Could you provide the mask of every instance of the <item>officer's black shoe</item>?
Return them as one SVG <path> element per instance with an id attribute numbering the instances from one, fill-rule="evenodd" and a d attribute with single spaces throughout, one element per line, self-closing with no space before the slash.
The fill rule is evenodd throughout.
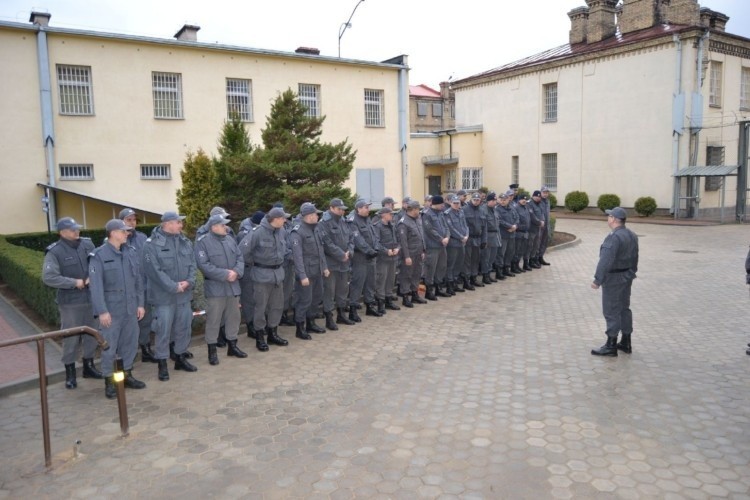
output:
<path id="1" fill-rule="evenodd" d="M 414 306 L 412 302 L 411 295 L 412 294 L 408 293 L 403 295 L 402 304 L 404 307 L 409 308 L 413 308 Z"/>
<path id="2" fill-rule="evenodd" d="M 542 266 L 539 262 L 537 258 L 531 260 L 530 266 L 535 269 L 540 269 Z"/>
<path id="3" fill-rule="evenodd" d="M 350 305 L 349 314 L 349 320 L 358 323 L 362 321 L 359 315 L 358 316 L 357 308 L 356 306 Z"/>
<path id="4" fill-rule="evenodd" d="M 515 277 L 516 275 L 511 272 L 511 270 L 510 266 L 505 266 L 503 272 L 504 276 L 509 277 Z"/>
<path id="5" fill-rule="evenodd" d="M 485 274 L 484 274 L 482 278 L 482 283 L 486 285 L 491 285 L 493 282 L 491 278 L 490 277 L 489 273 Z"/>
<path id="6" fill-rule="evenodd" d="M 286 310 L 282 314 L 280 322 L 281 327 L 282 326 L 295 326 L 295 323 L 292 318 L 291 319 Z"/>
<path id="7" fill-rule="evenodd" d="M 174 370 L 181 370 L 189 372 L 194 372 L 199 370 L 187 360 L 185 353 L 177 355 L 177 360 L 175 361 Z"/>
<path id="8" fill-rule="evenodd" d="M 227 356 L 231 356 L 239 358 L 246 358 L 248 355 L 237 346 L 237 339 L 229 340 L 228 338 L 227 343 Z"/>
<path id="9" fill-rule="evenodd" d="M 416 290 L 415 292 L 412 292 L 412 303 L 421 304 L 427 304 L 427 300 L 423 299 Z"/>
<path id="10" fill-rule="evenodd" d="M 540 264 L 545 266 L 549 266 L 552 264 L 546 261 L 545 261 L 543 257 L 540 257 L 538 260 Z"/>
<path id="11" fill-rule="evenodd" d="M 268 342 L 274 344 L 278 346 L 288 346 L 288 341 L 278 336 L 277 327 L 270 328 L 266 326 L 266 332 L 268 336 Z"/>
<path id="12" fill-rule="evenodd" d="M 497 281 L 502 281 L 506 279 L 505 275 L 503 273 L 503 269 L 499 267 L 495 267 L 494 269 L 495 273 L 495 277 Z"/>
<path id="13" fill-rule="evenodd" d="M 336 323 L 341 324 L 348 325 L 350 326 L 355 324 L 355 322 L 349 319 L 344 309 L 345 308 L 340 308 L 337 310 L 337 314 Z"/>
<path id="14" fill-rule="evenodd" d="M 66 374 L 65 387 L 68 389 L 73 389 L 77 388 L 76 372 L 76 368 L 75 363 L 71 364 L 66 364 L 65 367 Z"/>
<path id="15" fill-rule="evenodd" d="M 517 262 L 513 262 L 511 265 L 511 272 L 518 274 L 520 274 L 524 272 L 519 266 Z"/>
<path id="16" fill-rule="evenodd" d="M 442 286 L 440 285 L 436 285 L 434 286 L 435 290 L 435 295 L 438 297 L 450 298 L 452 295 L 443 290 Z"/>
<path id="17" fill-rule="evenodd" d="M 133 389 L 144 389 L 147 385 L 143 382 L 134 378 L 132 374 L 132 370 L 125 370 L 125 376 L 124 383 L 125 387 Z"/>
<path id="18" fill-rule="evenodd" d="M 305 331 L 308 333 L 324 334 L 327 331 L 322 327 L 316 324 L 314 316 L 306 319 L 305 326 Z"/>
<path id="19" fill-rule="evenodd" d="M 117 392 L 115 387 L 114 382 L 113 376 L 109 376 L 104 379 L 105 383 L 105 397 L 108 399 L 115 399 L 117 396 Z"/>
<path id="20" fill-rule="evenodd" d="M 382 316 L 386 314 L 385 300 L 383 299 L 376 299 L 378 313 Z"/>
<path id="21" fill-rule="evenodd" d="M 154 354 L 149 344 L 144 344 L 140 346 L 142 354 L 141 361 L 144 363 L 149 362 L 153 363 L 157 363 L 158 360 L 156 359 Z"/>
<path id="22" fill-rule="evenodd" d="M 436 286 L 434 285 L 427 285 L 426 290 L 425 299 L 429 300 L 430 301 L 437 301 L 438 299 L 435 293 Z"/>
<path id="23" fill-rule="evenodd" d="M 269 347 L 265 340 L 265 331 L 262 329 L 258 329 L 255 331 L 256 347 L 260 352 L 265 352 L 269 350 Z"/>
<path id="24" fill-rule="evenodd" d="M 169 345 L 170 360 L 175 361 L 177 360 L 177 356 L 174 351 L 175 342 L 170 342 Z"/>
<path id="25" fill-rule="evenodd" d="M 522 268 L 524 271 L 529 272 L 533 271 L 533 269 L 528 262 L 524 262 L 524 264 Z"/>
<path id="26" fill-rule="evenodd" d="M 168 381 L 169 379 L 168 365 L 166 359 L 160 359 L 162 360 L 157 360 L 158 364 L 158 379 L 161 381 Z"/>
<path id="27" fill-rule="evenodd" d="M 376 305 L 372 303 L 368 303 L 370 304 L 366 304 L 366 313 L 365 311 L 366 316 L 382 317 L 384 315 L 383 314 L 379 312 Z"/>
<path id="28" fill-rule="evenodd" d="M 188 350 L 187 350 L 183 353 L 186 359 L 192 359 L 194 356 L 192 352 Z"/>
<path id="29" fill-rule="evenodd" d="M 458 281 L 453 281 L 453 291 L 456 293 L 463 293 L 466 291 L 462 288 L 463 282 L 464 281 L 460 280 Z"/>
<path id="30" fill-rule="evenodd" d="M 618 357 L 617 341 L 617 337 L 608 337 L 606 344 L 602 346 L 598 349 L 592 349 L 590 354 L 598 356 Z"/>
<path id="31" fill-rule="evenodd" d="M 247 336 L 254 339 L 255 337 L 255 330 L 252 322 L 247 322 L 246 324 L 247 332 Z"/>
<path id="32" fill-rule="evenodd" d="M 470 280 L 476 288 L 477 287 L 483 287 L 485 286 L 480 279 L 479 280 L 477 276 L 472 276 Z"/>
<path id="33" fill-rule="evenodd" d="M 216 344 L 217 347 L 220 348 L 226 347 L 227 343 L 227 340 L 225 332 L 225 327 L 221 326 L 218 333 L 218 336 Z"/>
<path id="34" fill-rule="evenodd" d="M 631 334 L 622 334 L 621 341 L 617 345 L 617 349 L 624 352 L 629 354 L 632 353 L 631 338 Z"/>
<path id="35" fill-rule="evenodd" d="M 455 294 L 454 283 L 451 281 L 447 281 L 445 284 L 445 292 L 449 297 L 455 296 L 456 292 Z"/>
<path id="36" fill-rule="evenodd" d="M 217 353 L 217 345 L 215 344 L 209 344 L 207 345 L 208 351 L 208 356 L 209 364 L 214 366 L 219 364 L 220 362 Z"/>
<path id="37" fill-rule="evenodd" d="M 325 315 L 326 320 L 325 327 L 327 329 L 332 331 L 336 331 L 338 330 L 338 326 L 334 320 L 333 317 L 333 312 L 326 312 Z"/>
<path id="38" fill-rule="evenodd" d="M 476 289 L 472 282 L 473 281 L 468 278 L 464 278 L 464 290 L 466 290 L 475 291 Z"/>
<path id="39" fill-rule="evenodd" d="M 487 273 L 487 275 L 492 283 L 495 283 L 499 280 L 495 277 L 493 277 L 492 272 L 493 271 L 491 271 Z"/>
<path id="40" fill-rule="evenodd" d="M 385 300 L 385 309 L 390 310 L 397 311 L 401 309 L 397 304 L 397 299 L 392 297 L 387 297 Z"/>
<path id="41" fill-rule="evenodd" d="M 295 336 L 298 338 L 305 340 L 310 340 L 313 338 L 306 332 L 305 323 L 306 322 L 296 322 L 296 329 Z"/>
<path id="42" fill-rule="evenodd" d="M 87 378 L 100 379 L 104 378 L 102 373 L 95 367 L 93 358 L 83 358 L 83 368 L 82 375 L 83 373 L 83 378 Z"/>

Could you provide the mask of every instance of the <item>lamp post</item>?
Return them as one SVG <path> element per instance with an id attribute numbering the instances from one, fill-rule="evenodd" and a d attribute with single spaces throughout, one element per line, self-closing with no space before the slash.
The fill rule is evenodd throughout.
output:
<path id="1" fill-rule="evenodd" d="M 360 4 L 366 0 L 359 0 L 352 11 L 347 21 L 340 26 L 338 37 L 338 57 L 341 58 L 340 51 L 341 39 L 343 36 L 346 29 L 351 27 L 351 20 L 353 16 Z"/>

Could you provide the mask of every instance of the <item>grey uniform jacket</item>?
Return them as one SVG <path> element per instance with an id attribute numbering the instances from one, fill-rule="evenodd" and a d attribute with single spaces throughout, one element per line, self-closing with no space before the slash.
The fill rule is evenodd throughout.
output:
<path id="1" fill-rule="evenodd" d="M 518 216 L 519 220 L 517 229 L 518 233 L 525 234 L 529 232 L 531 224 L 531 215 L 527 205 L 523 205 L 519 203 L 514 209 Z"/>
<path id="2" fill-rule="evenodd" d="M 192 298 L 192 291 L 195 287 L 196 279 L 196 264 L 192 244 L 189 239 L 182 234 L 174 235 L 166 233 L 158 226 L 146 241 L 143 253 L 142 262 L 147 280 L 147 291 L 148 303 L 154 305 L 170 305 L 190 302 Z M 190 291 L 178 292 L 178 283 L 182 281 L 188 281 Z"/>
<path id="3" fill-rule="evenodd" d="M 354 246 L 355 251 L 374 258 L 382 247 L 377 236 L 377 234 L 370 219 L 366 217 L 362 217 L 355 213 L 348 222 Z"/>
<path id="4" fill-rule="evenodd" d="M 118 250 L 108 242 L 89 253 L 89 272 L 93 314 L 97 316 L 108 313 L 114 316 L 135 316 L 137 308 L 144 306 L 144 295 L 138 259 L 138 253 L 135 248 L 126 243 Z"/>
<path id="5" fill-rule="evenodd" d="M 430 208 L 422 215 L 422 224 L 424 232 L 425 246 L 427 248 L 444 248 L 441 240 L 449 236 L 449 230 L 447 226 L 443 212 Z"/>
<path id="6" fill-rule="evenodd" d="M 490 207 L 486 204 L 484 204 L 479 207 L 485 215 L 487 223 L 487 241 L 489 247 L 497 248 L 501 246 L 501 240 L 499 232 L 499 225 L 497 215 L 494 209 L 496 207 Z"/>
<path id="7" fill-rule="evenodd" d="M 468 237 L 469 233 L 468 227 L 466 223 L 464 211 L 461 209 L 455 210 L 451 208 L 445 211 L 445 218 L 450 234 L 449 247 L 463 247 L 464 245 L 463 238 Z"/>
<path id="8" fill-rule="evenodd" d="M 284 270 L 283 266 L 289 252 L 289 248 L 286 239 L 286 231 L 283 227 L 279 229 L 274 228 L 265 217 L 261 223 L 243 238 L 240 247 L 245 263 L 249 268 L 250 278 L 254 283 L 271 284 L 281 284 L 284 280 Z"/>
<path id="9" fill-rule="evenodd" d="M 499 204 L 495 208 L 496 215 L 498 216 L 498 222 L 502 237 L 509 238 L 507 237 L 514 238 L 514 233 L 510 232 L 510 228 L 514 225 L 518 225 L 518 214 L 509 204 L 505 207 Z"/>
<path id="10" fill-rule="evenodd" d="M 619 226 L 614 229 L 605 239 L 600 248 L 600 256 L 594 277 L 594 284 L 604 285 L 611 280 L 630 280 L 635 279 L 638 268 L 639 253 L 638 238 L 632 231 L 623 226 Z"/>
<path id="11" fill-rule="evenodd" d="M 206 297 L 222 297 L 239 296 L 241 292 L 239 280 L 243 275 L 245 270 L 243 257 L 233 236 L 229 235 L 221 236 L 210 231 L 196 238 L 195 249 L 195 257 L 198 268 L 204 275 L 204 293 Z M 232 282 L 226 281 L 230 270 L 236 271 L 238 279 Z"/>
<path id="12" fill-rule="evenodd" d="M 341 217 L 330 212 L 330 210 L 324 213 L 315 230 L 319 235 L 324 247 L 324 251 L 327 259 L 327 266 L 330 271 L 341 272 L 345 272 L 349 270 L 350 264 L 350 260 L 344 261 L 345 252 L 349 251 L 350 258 L 353 256 L 354 246 L 347 223 Z"/>
<path id="13" fill-rule="evenodd" d="M 419 220 L 407 215 L 398 222 L 397 226 L 401 248 L 401 252 L 403 259 L 412 258 L 422 254 L 425 250 L 425 245 L 422 225 Z"/>
<path id="14" fill-rule="evenodd" d="M 318 233 L 314 230 L 317 224 L 309 224 L 302 221 L 292 227 L 290 235 L 292 252 L 296 277 L 299 281 L 322 276 L 323 272 L 327 267 L 323 244 Z"/>
<path id="15" fill-rule="evenodd" d="M 527 203 L 527 207 L 530 213 L 530 219 L 531 223 L 530 232 L 534 232 L 538 230 L 544 220 L 543 208 L 541 204 L 532 200 Z"/>
<path id="16" fill-rule="evenodd" d="M 400 255 L 390 256 L 387 255 L 387 250 L 400 248 L 398 233 L 394 222 L 386 223 L 379 219 L 374 225 L 374 228 L 377 234 L 381 246 L 378 258 L 380 262 L 394 261 L 398 259 Z"/>
<path id="17" fill-rule="evenodd" d="M 479 206 L 475 207 L 472 203 L 467 203 L 462 209 L 464 212 L 465 218 L 469 231 L 469 239 L 467 242 L 467 246 L 477 247 L 484 243 L 487 243 L 487 238 L 486 215 L 481 211 Z"/>
<path id="18" fill-rule="evenodd" d="M 80 304 L 90 303 L 90 293 L 88 288 L 76 289 L 76 280 L 81 279 L 85 281 L 88 276 L 88 254 L 96 248 L 89 238 L 79 238 L 77 245 L 68 243 L 67 240 L 60 240 L 48 246 L 45 250 L 45 255 L 43 266 L 42 278 L 45 285 L 57 289 L 56 299 L 57 305 Z"/>

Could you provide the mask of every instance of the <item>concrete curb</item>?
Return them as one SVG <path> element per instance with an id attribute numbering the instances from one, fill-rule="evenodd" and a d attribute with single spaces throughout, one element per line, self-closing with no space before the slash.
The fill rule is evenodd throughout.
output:
<path id="1" fill-rule="evenodd" d="M 581 239 L 574 235 L 574 240 L 557 245 L 548 247 L 546 252 L 556 251 L 566 249 L 575 246 L 579 245 L 582 241 Z M 572 234 L 570 233 L 564 233 L 567 234 Z"/>

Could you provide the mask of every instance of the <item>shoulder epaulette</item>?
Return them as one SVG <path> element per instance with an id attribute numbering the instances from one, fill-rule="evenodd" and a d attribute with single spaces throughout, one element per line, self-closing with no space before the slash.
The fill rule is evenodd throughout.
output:
<path id="1" fill-rule="evenodd" d="M 196 238 L 196 242 L 200 241 L 206 237 L 208 233 L 205 233 L 200 235 Z"/>
<path id="2" fill-rule="evenodd" d="M 300 224 L 298 224 L 294 225 L 291 229 L 291 231 L 298 231 L 300 228 Z"/>
<path id="3" fill-rule="evenodd" d="M 49 251 L 50 250 L 56 246 L 59 242 L 57 241 L 55 241 L 45 248 L 45 252 Z"/>

